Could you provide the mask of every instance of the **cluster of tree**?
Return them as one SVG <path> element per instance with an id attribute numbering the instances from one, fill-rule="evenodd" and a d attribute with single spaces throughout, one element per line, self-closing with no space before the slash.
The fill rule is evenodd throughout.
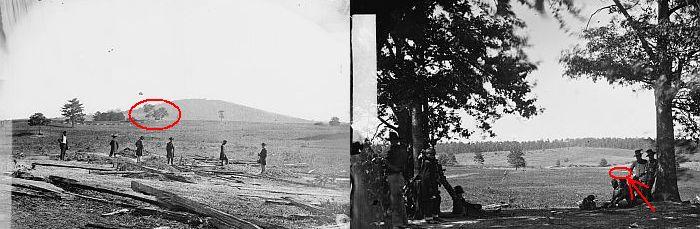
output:
<path id="1" fill-rule="evenodd" d="M 61 110 L 63 116 L 67 118 L 68 122 L 70 122 L 72 127 L 74 127 L 76 122 L 80 123 L 84 122 L 85 119 L 84 108 L 83 106 L 77 98 L 74 98 L 70 100 L 65 104 L 64 105 Z"/>
<path id="2" fill-rule="evenodd" d="M 123 113 L 118 111 L 113 111 L 101 112 L 97 111 L 99 112 L 95 112 L 93 119 L 95 121 L 122 121 L 126 120 L 126 119 Z"/>
<path id="3" fill-rule="evenodd" d="M 649 149 L 653 148 L 654 140 L 649 138 L 578 138 L 574 139 L 541 140 L 533 141 L 525 141 L 521 142 L 515 141 L 491 141 L 467 143 L 456 142 L 446 143 L 440 143 L 435 146 L 437 152 L 444 153 L 472 153 L 483 152 L 508 151 L 514 148 L 522 149 L 526 151 L 537 150 L 552 149 L 568 147 L 585 147 L 606 148 L 629 149 Z"/>
<path id="4" fill-rule="evenodd" d="M 41 113 L 36 113 L 32 115 L 31 115 L 28 120 L 28 125 L 31 126 L 39 126 L 38 133 L 41 134 L 41 130 L 40 126 L 48 125 L 51 121 L 51 120 L 47 118 Z"/>
<path id="5" fill-rule="evenodd" d="M 166 117 L 168 116 L 168 114 L 167 110 L 163 107 L 155 108 L 155 105 L 149 104 L 144 105 L 144 106 L 142 111 L 146 114 L 145 117 L 148 118 L 153 118 L 156 120 L 161 120 Z M 220 118 L 223 117 L 223 112 L 220 112 Z"/>

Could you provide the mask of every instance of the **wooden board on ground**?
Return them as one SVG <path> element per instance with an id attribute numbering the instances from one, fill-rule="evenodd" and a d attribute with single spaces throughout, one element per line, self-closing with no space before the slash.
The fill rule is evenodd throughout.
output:
<path id="1" fill-rule="evenodd" d="M 262 228 L 250 222 L 240 219 L 229 214 L 201 203 L 182 197 L 170 192 L 157 189 L 132 180 L 131 184 L 131 188 L 135 191 L 154 196 L 161 202 L 165 202 L 177 208 L 181 208 L 204 216 L 212 217 L 220 221 L 224 225 L 217 225 L 221 228 L 228 228 L 232 227 L 246 229 L 260 229 Z M 229 227 L 222 227 L 227 226 Z"/>
<path id="2" fill-rule="evenodd" d="M 61 177 L 57 176 L 49 176 L 48 179 L 50 182 L 58 186 L 71 187 L 89 190 L 110 194 L 130 198 L 136 200 L 145 202 L 151 204 L 158 205 L 159 203 L 156 199 L 150 196 L 139 194 L 141 193 L 130 193 L 122 192 L 102 187 L 96 185 L 92 185 L 81 183 L 75 180 Z"/>
<path id="3" fill-rule="evenodd" d="M 45 166 L 56 167 L 73 168 L 84 169 L 88 170 L 107 171 L 114 171 L 113 169 L 103 168 L 92 167 L 86 166 L 68 165 L 64 164 L 50 163 L 40 163 L 34 162 L 31 167 L 32 167 L 33 170 L 35 167 L 36 166 Z"/>

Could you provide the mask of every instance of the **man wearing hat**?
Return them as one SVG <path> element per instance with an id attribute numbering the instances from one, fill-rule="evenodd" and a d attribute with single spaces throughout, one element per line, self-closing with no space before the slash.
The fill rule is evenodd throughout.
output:
<path id="1" fill-rule="evenodd" d="M 423 154 L 419 174 L 421 178 L 418 191 L 419 209 L 418 216 L 424 216 L 427 223 L 437 223 L 441 221 L 439 218 L 441 197 L 438 189 L 440 176 L 442 169 L 435 156 L 435 151 L 433 148 L 423 149 Z"/>
<path id="2" fill-rule="evenodd" d="M 138 140 L 137 140 L 135 144 L 136 146 L 136 152 L 137 162 L 141 162 L 141 158 L 143 155 L 143 144 L 142 140 L 144 139 L 144 136 L 140 136 Z"/>
<path id="3" fill-rule="evenodd" d="M 633 178 L 637 180 L 641 179 L 646 175 L 646 171 L 648 166 L 648 161 L 642 158 L 642 154 L 641 149 L 637 149 L 639 150 L 635 150 L 635 155 L 636 161 L 633 162 L 631 166 Z"/>
<path id="4" fill-rule="evenodd" d="M 109 143 L 110 147 L 110 150 L 109 157 L 113 157 L 115 156 L 119 146 L 117 141 L 116 140 L 116 134 L 111 135 L 112 138 Z"/>
<path id="5" fill-rule="evenodd" d="M 403 194 L 404 180 L 403 173 L 407 160 L 406 149 L 401 144 L 399 136 L 396 132 L 390 132 L 388 139 L 390 143 L 386 158 L 387 164 L 387 179 L 389 186 L 390 198 L 389 198 L 391 209 L 391 218 L 393 226 L 406 225 L 407 223 L 406 211 L 404 203 Z"/>
<path id="6" fill-rule="evenodd" d="M 172 165 L 173 165 L 174 152 L 173 137 L 169 137 L 169 141 L 166 145 L 166 152 L 167 164 Z"/>
<path id="7" fill-rule="evenodd" d="M 452 197 L 453 201 L 453 209 L 452 214 L 458 216 L 462 216 L 473 215 L 481 211 L 482 207 L 480 204 L 473 204 L 466 201 L 463 196 L 464 192 L 463 187 L 458 185 L 454 187 L 454 197 Z"/>
<path id="8" fill-rule="evenodd" d="M 60 160 L 65 160 L 65 156 L 67 148 L 67 132 L 63 130 L 61 139 L 59 139 L 60 155 Z"/>

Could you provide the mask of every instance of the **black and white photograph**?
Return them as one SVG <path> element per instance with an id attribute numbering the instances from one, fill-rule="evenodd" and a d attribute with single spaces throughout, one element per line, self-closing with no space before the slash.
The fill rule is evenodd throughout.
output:
<path id="1" fill-rule="evenodd" d="M 351 1 L 352 80 L 353 84 L 351 166 L 351 228 L 700 228 L 700 128 L 700 3 L 692 0 L 601 0 L 389 1 L 358 1 Z"/>
<path id="2" fill-rule="evenodd" d="M 2 228 L 349 228 L 350 70 L 349 1 L 329 0 L 0 0 L 1 29 L 0 38 L 0 115 L 2 130 Z"/>

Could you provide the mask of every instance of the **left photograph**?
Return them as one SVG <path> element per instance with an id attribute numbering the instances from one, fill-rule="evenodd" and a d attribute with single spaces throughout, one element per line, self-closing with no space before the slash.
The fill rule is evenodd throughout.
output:
<path id="1" fill-rule="evenodd" d="M 350 29 L 348 0 L 262 0 L 258 1 L 226 0 L 0 0 L 0 157 L 0 228 L 348 228 L 350 211 L 350 154 Z"/>

